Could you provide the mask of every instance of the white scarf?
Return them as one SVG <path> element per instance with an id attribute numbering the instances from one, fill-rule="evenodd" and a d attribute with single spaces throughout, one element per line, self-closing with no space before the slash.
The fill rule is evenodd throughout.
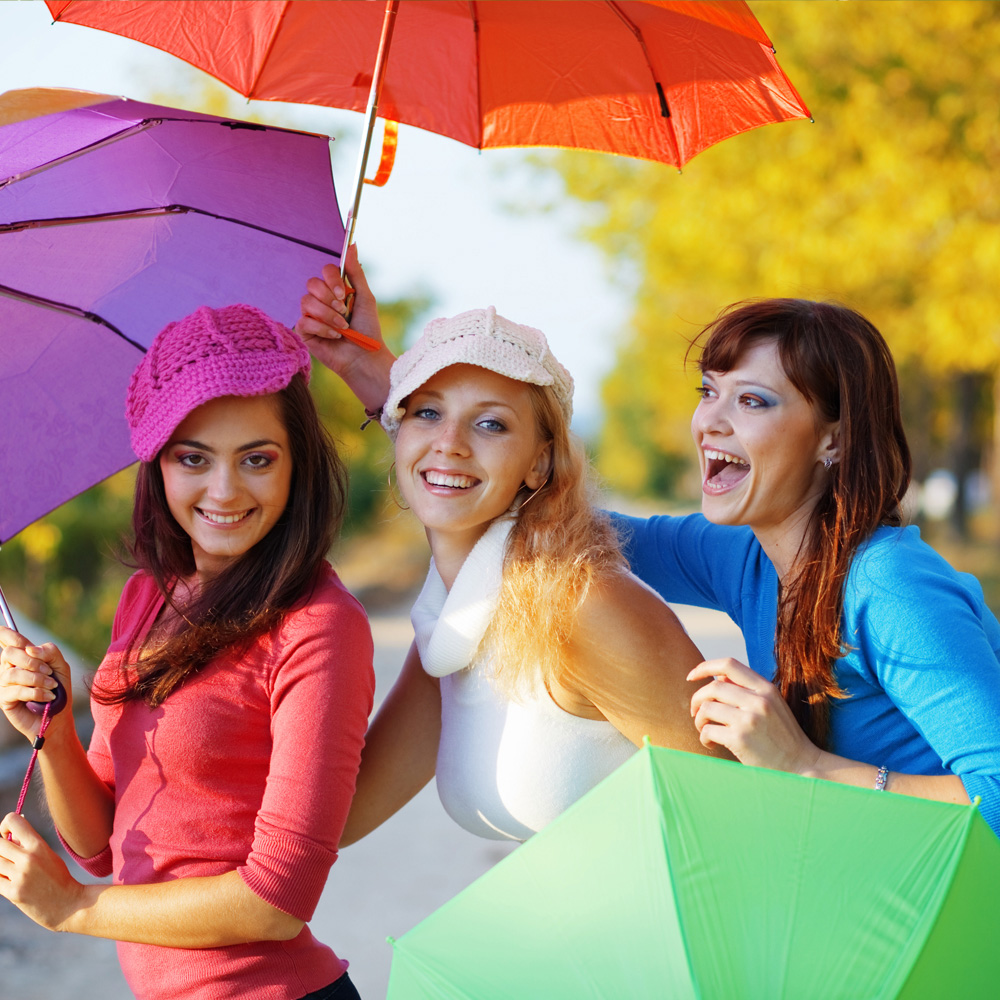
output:
<path id="1" fill-rule="evenodd" d="M 411 611 L 411 620 L 423 667 L 432 676 L 441 677 L 469 667 L 495 612 L 500 590 L 504 557 L 507 540 L 517 519 L 509 515 L 496 519 L 477 542 L 462 565 L 449 593 L 445 587 L 432 558 L 424 586 Z"/>

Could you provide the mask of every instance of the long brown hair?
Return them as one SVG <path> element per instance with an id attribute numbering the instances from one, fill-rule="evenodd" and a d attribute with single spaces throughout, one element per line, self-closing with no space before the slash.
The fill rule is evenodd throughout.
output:
<path id="1" fill-rule="evenodd" d="M 730 372 L 748 347 L 758 340 L 775 340 L 785 375 L 813 406 L 822 422 L 839 422 L 840 461 L 829 470 L 826 486 L 815 507 L 793 579 L 782 584 L 775 639 L 776 683 L 803 729 L 819 747 L 827 745 L 830 699 L 844 697 L 834 675 L 834 661 L 847 653 L 841 627 L 845 584 L 854 554 L 879 526 L 902 524 L 901 504 L 911 478 L 911 459 L 902 424 L 895 364 L 883 337 L 871 323 L 856 312 L 840 304 L 793 299 L 770 299 L 731 305 L 698 338 L 703 344 L 698 363 L 702 371 Z"/>
<path id="2" fill-rule="evenodd" d="M 515 695 L 557 674 L 579 610 L 593 582 L 603 574 L 626 569 L 617 536 L 608 517 L 594 507 L 594 488 L 582 444 L 571 433 L 564 413 L 551 389 L 530 384 L 530 396 L 540 440 L 552 443 L 552 464 L 547 482 L 535 495 L 524 485 L 515 502 L 523 505 L 507 543 L 498 607 L 484 641 L 496 648 L 496 679 L 500 687 Z"/>
<path id="3" fill-rule="evenodd" d="M 118 704 L 137 699 L 153 707 L 228 647 L 247 648 L 258 637 L 271 630 L 291 607 L 308 595 L 340 527 L 346 507 L 347 473 L 331 437 L 319 419 L 311 394 L 301 374 L 296 374 L 286 388 L 275 394 L 282 422 L 288 434 L 293 467 L 287 507 L 269 533 L 223 572 L 211 579 L 187 604 L 174 604 L 173 592 L 177 582 L 196 571 L 191 541 L 169 510 L 158 458 L 141 464 L 136 481 L 130 548 L 133 564 L 150 575 L 179 617 L 179 626 L 159 642 L 145 649 L 134 670 L 93 690 L 94 697 L 103 704 Z M 135 650 L 129 649 L 124 661 L 130 661 Z"/>

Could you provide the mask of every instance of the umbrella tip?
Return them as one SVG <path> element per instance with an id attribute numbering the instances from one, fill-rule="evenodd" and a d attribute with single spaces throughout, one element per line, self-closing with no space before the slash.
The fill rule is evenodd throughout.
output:
<path id="1" fill-rule="evenodd" d="M 386 940 L 390 945 L 394 946 L 396 942 L 396 939 L 392 936 L 388 936 L 387 935 Z"/>
<path id="2" fill-rule="evenodd" d="M 644 735 L 642 738 L 643 747 L 649 747 L 651 744 L 650 738 L 648 735 Z"/>

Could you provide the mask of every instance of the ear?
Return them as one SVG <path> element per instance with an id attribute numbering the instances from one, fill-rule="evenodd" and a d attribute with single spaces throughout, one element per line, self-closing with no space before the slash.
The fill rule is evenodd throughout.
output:
<path id="1" fill-rule="evenodd" d="M 839 421 L 830 426 L 821 438 L 817 454 L 818 461 L 825 464 L 829 461 L 830 465 L 839 463 L 841 459 L 841 444 L 840 425 Z"/>
<path id="2" fill-rule="evenodd" d="M 548 479 L 552 469 L 552 441 L 541 444 L 536 454 L 535 459 L 524 480 L 526 486 L 531 490 L 535 490 L 542 486 Z"/>

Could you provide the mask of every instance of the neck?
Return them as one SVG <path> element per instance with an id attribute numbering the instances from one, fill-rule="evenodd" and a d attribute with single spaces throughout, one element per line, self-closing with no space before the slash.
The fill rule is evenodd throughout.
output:
<path id="1" fill-rule="evenodd" d="M 476 543 L 484 532 L 481 530 L 474 534 L 463 534 L 459 535 L 435 531 L 431 529 L 425 529 L 436 569 L 446 589 L 450 591 L 455 579 Z"/>
<path id="2" fill-rule="evenodd" d="M 774 566 L 781 584 L 788 584 L 797 574 L 807 554 L 805 548 L 811 526 L 811 520 L 814 504 L 797 511 L 778 525 L 772 526 L 750 526 L 765 553 Z"/>

